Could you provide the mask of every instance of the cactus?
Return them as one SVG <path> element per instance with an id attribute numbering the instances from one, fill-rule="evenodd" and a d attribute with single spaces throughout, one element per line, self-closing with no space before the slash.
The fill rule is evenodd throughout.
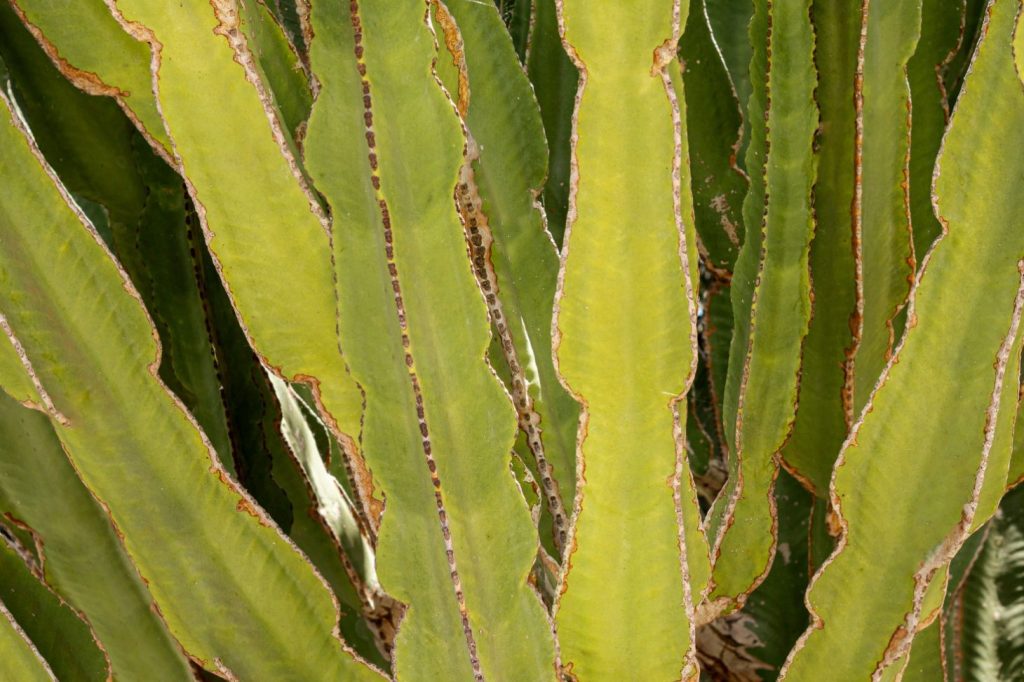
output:
<path id="1" fill-rule="evenodd" d="M 1014 679 L 1024 674 L 1023 430 L 1015 427 L 1023 402 L 1024 235 L 1014 192 L 1024 181 L 1024 14 L 1021 1 L 639 0 L 625 4 L 568 0 L 80 0 L 0 0 L 0 567 L 0 678 L 16 680 L 432 680 L 942 681 Z"/>

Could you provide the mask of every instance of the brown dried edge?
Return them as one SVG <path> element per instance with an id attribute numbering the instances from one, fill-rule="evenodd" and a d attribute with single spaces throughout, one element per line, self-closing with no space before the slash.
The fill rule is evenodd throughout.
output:
<path id="1" fill-rule="evenodd" d="M 32 538 L 35 549 L 36 557 L 24 556 L 29 551 L 22 547 L 20 553 L 30 568 L 41 580 L 46 581 L 46 560 L 45 541 L 39 533 L 25 522 L 6 512 L 0 520 L 0 531 L 5 526 L 4 520 L 29 534 Z M 70 459 L 65 444 L 59 440 L 63 452 L 76 475 L 88 494 L 103 511 L 118 540 L 118 545 L 126 555 L 130 569 L 146 587 L 148 595 L 148 581 L 139 573 L 139 569 L 130 558 L 124 545 L 124 537 L 111 516 L 108 508 L 82 480 L 78 469 Z M 150 609 L 163 627 L 165 632 L 174 644 L 175 649 L 193 665 L 197 665 L 196 660 L 187 653 L 173 633 L 171 633 L 163 616 L 150 594 Z M 93 630 L 93 636 L 107 657 L 107 652 L 104 646 L 100 643 Z M 85 615 L 81 614 L 82 619 L 88 623 L 91 631 L 93 627 Z M 51 586 L 51 591 L 57 592 Z"/>
<path id="2" fill-rule="evenodd" d="M 1024 6 L 1019 6 L 1017 14 L 1017 22 L 1014 29 L 1011 41 L 1011 51 L 1014 67 L 1023 88 L 1024 86 L 1024 73 L 1021 72 L 1019 66 L 1020 62 L 1015 47 L 1017 34 L 1021 29 L 1021 15 L 1024 14 Z M 1008 480 L 1004 490 L 1008 491 L 1024 482 L 1024 474 L 1022 474 L 1015 479 Z M 1018 394 L 1018 403 L 1024 402 L 1024 383 L 1022 383 Z"/>
<path id="3" fill-rule="evenodd" d="M 680 0 L 674 0 L 672 8 L 671 36 L 654 51 L 651 77 L 660 76 L 671 110 L 674 143 L 672 169 L 673 210 L 678 236 L 678 255 L 683 276 L 688 315 L 690 360 L 682 391 L 669 401 L 673 416 L 673 431 L 676 453 L 676 465 L 672 480 L 673 499 L 677 523 L 677 537 L 683 593 L 683 604 L 687 619 L 689 640 L 681 673 L 682 679 L 695 680 L 699 677 L 700 669 L 697 657 L 697 624 L 696 605 L 707 596 L 711 586 L 710 579 L 695 601 L 691 581 L 686 536 L 684 504 L 689 504 L 700 518 L 699 507 L 695 498 L 696 487 L 687 459 L 683 421 L 686 411 L 686 396 L 696 375 L 699 358 L 697 311 L 695 284 L 692 280 L 687 225 L 694 225 L 695 219 L 692 210 L 684 217 L 682 207 L 682 193 L 691 189 L 682 185 L 681 174 L 683 163 L 689 165 L 689 158 L 684 159 L 682 151 L 685 125 L 680 104 L 680 93 L 676 92 L 668 69 L 675 61 L 682 87 L 682 66 L 677 60 L 677 52 L 683 29 L 683 20 Z M 683 479 L 685 475 L 694 494 L 683 500 Z M 706 538 L 702 524 L 698 521 L 697 533 Z"/>
<path id="4" fill-rule="evenodd" d="M 967 4 L 966 0 L 958 0 L 960 5 L 960 14 L 959 29 L 956 43 L 951 48 L 947 54 L 935 67 L 936 84 L 941 96 L 941 102 L 945 116 L 946 123 L 948 124 L 951 114 L 951 105 L 943 77 L 943 73 L 962 48 L 965 36 Z"/>
<path id="5" fill-rule="evenodd" d="M 468 111 L 470 96 L 468 68 L 465 57 L 464 45 L 461 32 L 455 21 L 453 16 L 445 3 L 440 0 L 427 0 L 434 11 L 433 17 L 441 30 L 444 43 L 458 74 L 457 93 L 448 92 L 447 88 L 442 87 L 457 110 L 463 124 L 463 130 L 468 132 L 465 126 L 465 121 Z M 471 162 L 467 158 L 466 165 Z M 435 43 L 437 34 L 435 30 Z"/>
<path id="6" fill-rule="evenodd" d="M 854 138 L 854 196 L 851 208 L 852 228 L 851 245 L 854 262 L 855 288 L 855 308 L 849 319 L 851 345 L 844 350 L 845 360 L 843 366 L 844 382 L 841 396 L 848 434 L 856 421 L 855 406 L 855 361 L 863 338 L 864 324 L 863 251 L 862 243 L 863 225 L 863 176 L 864 104 L 863 87 L 869 4 L 871 0 L 861 0 L 860 15 L 860 32 L 854 80 L 855 133 Z"/>
<path id="7" fill-rule="evenodd" d="M 57 409 L 52 400 L 35 371 L 31 361 L 28 357 L 23 346 L 10 326 L 6 316 L 0 311 L 0 327 L 12 345 L 26 373 L 30 379 L 41 402 L 41 407 L 31 400 L 20 403 L 25 406 L 45 413 L 63 426 L 71 426 L 71 421 Z M 27 127 L 23 128 L 19 122 L 18 129 L 27 134 Z"/>
<path id="8" fill-rule="evenodd" d="M 536 23 L 537 11 L 537 2 L 545 0 L 529 0 L 530 4 L 530 15 L 526 43 L 524 47 L 524 53 L 521 65 L 523 72 L 528 74 L 528 67 L 532 51 Z"/>

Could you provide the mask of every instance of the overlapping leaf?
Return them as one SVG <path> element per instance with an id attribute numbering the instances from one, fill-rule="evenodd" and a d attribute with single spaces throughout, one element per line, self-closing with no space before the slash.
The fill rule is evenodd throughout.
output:
<path id="1" fill-rule="evenodd" d="M 844 533 L 834 554 L 815 578 L 809 596 L 814 622 L 790 657 L 787 680 L 817 679 L 838 667 L 855 676 L 866 676 L 902 665 L 916 630 L 927 622 L 937 595 L 931 583 L 943 580 L 948 563 L 969 532 L 994 511 L 986 491 L 994 480 L 1005 480 L 1017 402 L 1022 295 L 1021 266 L 1024 248 L 1012 189 L 1024 178 L 1016 141 L 1024 127 L 1024 94 L 1014 68 L 1010 47 L 1019 3 L 996 0 L 990 4 L 979 49 L 946 136 L 935 187 L 939 217 L 949 231 L 934 248 L 919 277 L 909 313 L 909 328 L 840 456 L 833 482 L 833 500 Z M 946 374 L 933 370 L 956 367 L 958 385 L 951 391 Z M 963 311 L 970 311 L 971 325 L 960 324 Z"/>
<path id="2" fill-rule="evenodd" d="M 332 634 L 338 612 L 322 582 L 239 488 L 229 482 L 193 423 L 154 374 L 159 355 L 151 326 L 132 289 L 43 163 L 5 100 L 0 149 L 8 183 L 3 194 L 0 275 L 4 284 L 0 301 L 8 336 L 20 342 L 24 367 L 48 398 L 51 422 L 85 484 L 102 500 L 172 631 L 192 656 L 214 669 L 222 667 L 247 678 L 294 673 L 301 668 L 373 679 L 377 674 L 351 656 Z M 291 655 L 300 641 L 308 655 L 299 662 Z M 261 559 L 243 563 L 235 560 L 241 554 Z M 294 610 L 295 603 L 305 604 L 302 615 Z"/>
<path id="3" fill-rule="evenodd" d="M 332 211 L 341 340 L 350 366 L 367 397 L 362 447 L 388 503 L 377 542 L 377 570 L 383 588 L 408 606 L 395 643 L 395 673 L 408 679 L 458 679 L 477 678 L 544 679 L 555 675 L 553 638 L 541 602 L 526 583 L 537 550 L 537 536 L 507 464 L 517 420 L 506 394 L 483 359 L 489 340 L 487 311 L 466 256 L 465 235 L 453 200 L 466 144 L 455 109 L 431 71 L 436 47 L 419 1 L 351 3 L 347 13 L 314 8 L 312 65 L 322 86 L 307 138 L 307 162 Z"/>
<path id="4" fill-rule="evenodd" d="M 751 80 L 754 85 L 748 108 L 752 132 L 746 165 L 752 181 L 743 208 L 747 238 L 737 259 L 731 290 L 735 321 L 724 401 L 726 432 L 731 447 L 730 478 L 711 511 L 710 530 L 715 536 L 714 596 L 723 604 L 742 599 L 767 573 L 775 547 L 776 522 L 772 490 L 778 467 L 778 453 L 787 438 L 795 415 L 802 347 L 811 315 L 809 256 L 814 220 L 809 201 L 815 172 L 811 143 L 817 126 L 817 108 L 812 97 L 816 81 L 813 61 L 814 39 L 808 3 L 757 2 L 750 30 L 755 50 L 751 63 Z"/>

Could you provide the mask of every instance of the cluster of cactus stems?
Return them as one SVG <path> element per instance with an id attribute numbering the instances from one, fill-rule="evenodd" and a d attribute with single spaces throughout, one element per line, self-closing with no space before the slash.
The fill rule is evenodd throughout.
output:
<path id="1" fill-rule="evenodd" d="M 640 680 L 965 682 L 1024 678 L 1024 497 L 1024 425 L 1019 429 L 1024 328 L 1024 4 L 1010 0 L 0 0 L 0 678 L 12 680 L 343 680 L 569 682 Z"/>

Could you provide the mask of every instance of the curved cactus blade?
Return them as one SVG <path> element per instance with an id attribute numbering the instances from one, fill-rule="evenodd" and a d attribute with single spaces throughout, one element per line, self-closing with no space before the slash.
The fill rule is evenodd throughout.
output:
<path id="1" fill-rule="evenodd" d="M 12 92 L 44 156 L 53 160 L 54 169 L 73 196 L 83 197 L 103 207 L 110 231 L 109 243 L 141 293 L 165 345 L 160 377 L 186 402 L 212 442 L 226 468 L 234 474 L 234 464 L 220 392 L 220 384 L 214 364 L 186 237 L 184 196 L 180 178 L 153 156 L 112 99 L 85 94 L 63 78 L 8 5 L 0 5 L 0 51 L 10 72 Z"/>
<path id="2" fill-rule="evenodd" d="M 424 3 L 408 0 L 398 3 L 352 2 L 347 13 L 314 7 L 312 61 L 321 89 L 309 128 L 307 162 L 332 210 L 340 308 L 340 335 L 351 368 L 367 396 L 362 448 L 388 503 L 377 541 L 378 575 L 385 590 L 408 606 L 395 641 L 395 672 L 406 679 L 545 679 L 555 676 L 553 637 L 541 603 L 526 581 L 537 551 L 537 535 L 508 466 L 516 420 L 509 399 L 483 358 L 489 343 L 487 312 L 466 254 L 465 236 L 454 201 L 465 142 L 453 105 L 438 84 L 431 65 L 436 57 L 434 38 L 424 20 Z"/>
<path id="3" fill-rule="evenodd" d="M 695 612 L 707 582 L 708 558 L 682 444 L 686 408 L 678 402 L 692 380 L 696 364 L 696 250 L 686 148 L 685 109 L 676 51 L 686 11 L 670 0 L 604 7 L 599 14 L 579 0 L 558 3 L 564 42 L 582 74 L 574 117 L 572 190 L 558 301 L 555 337 L 559 372 L 582 406 L 579 477 L 570 553 L 555 611 L 564 665 L 581 679 L 661 679 L 696 676 L 694 644 Z M 635 609 L 638 599 L 648 607 Z"/>
<path id="4" fill-rule="evenodd" d="M 151 89 L 150 54 L 146 45 L 140 43 L 127 34 L 116 21 L 106 3 L 100 0 L 56 4 L 47 0 L 13 0 L 12 4 L 56 65 L 70 81 L 83 90 L 92 94 L 103 94 L 113 96 L 158 152 L 170 159 L 171 144 Z"/>
<path id="5" fill-rule="evenodd" d="M 551 343 L 552 309 L 560 260 L 546 228 L 544 215 L 534 201 L 543 182 L 547 159 L 542 121 L 530 85 L 505 38 L 495 9 L 469 0 L 448 0 L 446 7 L 457 24 L 462 41 L 468 86 L 465 120 L 470 138 L 471 155 L 462 174 L 459 197 L 474 259 L 474 269 L 483 290 L 505 363 L 509 370 L 509 387 L 528 446 L 525 455 L 536 460 L 548 512 L 555 526 L 541 531 L 553 537 L 557 556 L 561 554 L 568 523 L 566 512 L 575 496 L 575 459 L 578 406 L 565 390 L 555 373 Z"/>
<path id="6" fill-rule="evenodd" d="M 817 125 L 817 109 L 813 97 L 816 82 L 813 61 L 814 40 L 808 1 L 791 3 L 757 2 L 751 28 L 755 49 L 751 64 L 751 79 L 755 86 L 748 105 L 752 132 L 746 165 L 752 182 L 743 207 L 747 239 L 738 256 L 731 289 L 736 326 L 732 340 L 724 405 L 726 431 L 731 447 L 730 478 L 710 513 L 710 528 L 715 537 L 714 598 L 722 605 L 743 600 L 768 571 L 774 549 L 777 523 L 772 492 L 778 469 L 778 453 L 787 438 L 795 415 L 802 346 L 810 318 L 809 246 L 815 224 L 809 201 L 815 173 L 811 142 Z"/>
<path id="7" fill-rule="evenodd" d="M 4 528 L 0 525 L 0 590 L 6 607 L 55 674 L 62 680 L 106 681 L 111 673 L 110 663 L 105 652 L 101 650 L 90 626 L 80 615 L 45 585 L 37 574 L 40 570 L 38 566 L 30 567 L 15 544 L 3 535 Z"/>
<path id="8" fill-rule="evenodd" d="M 39 408 L 43 407 L 41 399 L 29 375 L 25 372 L 21 357 L 18 350 L 14 344 L 14 340 L 5 334 L 0 340 L 0 387 L 12 398 L 23 404 Z"/>
<path id="9" fill-rule="evenodd" d="M 788 680 L 817 680 L 840 668 L 855 677 L 866 677 L 901 663 L 918 628 L 927 622 L 939 589 L 929 589 L 944 576 L 950 560 L 972 530 L 991 514 L 993 480 L 1005 479 L 1017 404 L 1021 316 L 1024 305 L 1024 243 L 1014 189 L 1024 180 L 1024 161 L 1016 151 L 1024 141 L 1024 92 L 1014 68 L 1010 46 L 1019 2 L 993 1 L 983 29 L 984 35 L 946 136 L 935 187 L 939 216 L 949 230 L 933 249 L 917 281 L 909 313 L 909 327 L 837 462 L 832 498 L 843 532 L 835 552 L 816 577 L 809 593 L 813 622 L 788 660 Z M 954 385 L 946 372 L 935 368 L 955 368 L 959 379 Z M 971 324 L 962 324 L 963 311 L 971 311 Z M 989 238 L 977 240 L 979 230 Z"/>
<path id="10" fill-rule="evenodd" d="M 267 373 L 273 393 L 281 408 L 280 429 L 287 447 L 275 447 L 274 460 L 275 477 L 288 484 L 284 487 L 299 511 L 290 536 L 322 571 L 347 611 L 342 614 L 342 630 L 347 641 L 358 643 L 360 652 L 370 649 L 368 658 L 376 660 L 391 647 L 394 624 L 389 622 L 380 627 L 377 622 L 398 616 L 392 600 L 384 594 L 378 581 L 375 557 L 367 529 L 361 524 L 355 505 L 334 476 L 328 471 L 307 418 L 315 414 L 291 386 L 271 373 Z M 368 614 L 376 630 L 371 630 L 361 616 Z"/>
<path id="11" fill-rule="evenodd" d="M 160 336 L 163 350 L 159 375 L 190 409 L 217 451 L 220 461 L 249 491 L 283 528 L 291 528 L 291 509 L 272 477 L 265 433 L 253 434 L 251 415 L 262 411 L 262 400 L 251 398 L 253 355 L 204 247 L 194 212 L 189 209 L 181 178 L 151 151 L 111 99 L 86 95 L 65 80 L 7 5 L 0 7 L 1 49 L 9 67 L 13 91 L 35 139 L 65 185 L 77 197 L 84 197 L 102 206 L 110 231 L 109 243 L 142 296 Z"/>
<path id="12" fill-rule="evenodd" d="M 803 351 L 798 409 L 791 437 L 781 453 L 785 462 L 820 498 L 826 498 L 834 460 L 853 422 L 853 411 L 847 386 L 848 360 L 859 331 L 853 323 L 857 295 L 853 205 L 857 180 L 854 165 L 858 116 L 853 106 L 861 27 L 861 12 L 850 3 L 815 0 L 811 14 L 817 39 L 815 61 L 819 79 L 815 97 L 820 110 L 817 167 L 813 203 L 817 222 L 810 257 L 814 309 Z"/>
<path id="13" fill-rule="evenodd" d="M 168 10 L 165 4 L 148 0 L 120 0 L 116 19 L 138 39 L 159 47 L 152 61 L 153 85 L 167 129 L 174 142 L 175 159 L 183 172 L 214 258 L 238 311 L 244 329 L 267 364 L 289 379 L 305 378 L 318 383 L 322 403 L 339 433 L 355 436 L 360 429 L 361 395 L 346 370 L 338 347 L 327 219 L 305 179 L 269 87 L 252 51 L 258 47 L 242 30 L 242 16 L 232 2 L 212 6 L 200 0 Z M 194 107 L 193 84 L 199 77 L 218 93 L 216 105 L 199 111 Z M 233 154 L 244 154 L 255 161 L 240 166 Z M 232 150 L 232 154 L 208 154 L 214 148 Z"/>
<path id="14" fill-rule="evenodd" d="M 852 410 L 858 416 L 866 403 L 902 331 L 902 322 L 897 319 L 906 302 L 915 270 L 908 181 L 910 145 L 910 89 L 906 68 L 920 37 L 921 3 L 916 1 L 891 4 L 865 3 L 858 68 L 859 90 L 856 94 L 859 126 L 855 158 L 857 173 L 854 197 L 854 235 L 855 255 L 858 259 L 857 308 L 854 320 L 859 335 L 851 362 Z"/>
<path id="15" fill-rule="evenodd" d="M 101 11 L 69 16 L 58 7 L 32 0 L 32 17 L 46 29 L 36 36 L 69 58 L 64 70 L 89 68 L 102 82 L 101 92 L 146 92 L 151 99 L 155 86 L 163 118 L 159 123 L 174 135 L 174 162 L 188 167 L 186 182 L 221 273 L 230 279 L 229 289 L 246 332 L 270 366 L 291 378 L 301 377 L 321 382 L 318 386 L 331 425 L 347 442 L 359 432 L 361 397 L 340 356 L 335 332 L 329 236 L 325 232 L 326 219 L 304 182 L 291 141 L 257 59 L 260 43 L 247 39 L 240 14 L 234 5 L 218 5 L 219 16 L 207 2 L 165 14 L 160 4 L 125 1 Z M 192 82 L 198 73 L 219 93 L 216 105 L 198 113 L 193 109 Z M 208 155 L 207 150 L 218 147 L 254 155 L 262 161 L 240 167 L 231 155 Z M 83 38 L 116 44 L 129 40 L 126 49 L 108 52 L 78 45 Z M 156 43 L 161 49 L 152 63 L 146 48 L 138 40 Z M 287 328 L 271 323 L 267 313 L 292 322 Z M 133 21 L 139 17 L 154 19 L 156 28 Z M 265 273 L 291 271 L 291 276 L 268 278 Z M 142 68 L 147 76 L 144 89 L 135 71 Z M 81 21 L 69 32 L 67 21 L 74 16 Z M 303 328 L 303 335 L 291 333 L 293 328 Z M 366 479 L 364 488 L 369 492 L 373 484 Z"/>
<path id="16" fill-rule="evenodd" d="M 79 480 L 47 417 L 36 410 L 27 410 L 5 396 L 0 396 L 0 515 L 27 528 L 42 544 L 45 581 L 88 618 L 111 661 L 117 679 L 190 680 L 190 673 L 183 655 L 153 607 L 152 598 L 122 547 L 105 512 Z"/>
<path id="17" fill-rule="evenodd" d="M 253 503 L 220 469 L 201 433 L 155 375 L 159 354 L 153 331 L 134 290 L 89 229 L 24 132 L 4 96 L 0 141 L 0 168 L 9 180 L 0 199 L 4 218 L 0 254 L 0 305 L 13 337 L 19 339 L 32 372 L 53 406 L 50 419 L 87 487 L 102 500 L 171 629 L 189 653 L 205 665 L 245 677 L 272 677 L 306 668 L 308 675 L 344 675 L 373 680 L 378 674 L 352 657 L 332 634 L 338 613 L 321 580 Z M 307 655 L 296 661 L 294 651 L 301 646 Z M 238 563 L 239 554 L 260 559 Z"/>
<path id="18" fill-rule="evenodd" d="M 910 137 L 908 63 L 917 43 L 921 20 L 920 2 L 888 6 L 861 4 L 858 12 L 836 3 L 819 2 L 811 13 L 819 36 L 817 56 L 821 129 L 814 203 L 818 226 L 811 250 L 814 314 L 805 346 L 800 388 L 800 407 L 791 437 L 782 456 L 815 493 L 825 497 L 835 456 L 903 330 L 902 312 L 914 270 L 914 255 L 910 224 Z M 931 166 L 924 162 L 924 200 L 930 212 Z M 944 124 L 940 106 L 938 129 L 920 134 L 934 136 L 936 149 Z M 937 77 L 933 64 L 933 86 Z"/>
<path id="19" fill-rule="evenodd" d="M 278 404 L 273 384 L 280 380 L 261 366 L 253 356 L 250 368 L 252 374 L 247 386 L 237 385 L 239 399 L 257 401 L 262 407 L 258 418 L 249 424 L 247 438 L 251 447 L 265 447 L 273 461 L 273 478 L 285 493 L 294 513 L 288 534 L 328 582 L 340 603 L 341 614 L 339 628 L 346 642 L 366 660 L 385 668 L 389 665 L 388 650 L 393 637 L 394 624 L 391 620 L 401 615 L 393 607 L 393 603 L 379 592 L 373 572 L 372 557 L 363 557 L 362 541 L 350 544 L 358 553 L 350 557 L 331 527 L 311 481 L 289 436 L 303 417 L 297 404 Z M 305 453 L 308 457 L 321 456 L 307 440 L 300 444 L 315 451 Z M 330 485 L 337 480 L 331 477 L 323 483 Z M 360 530 L 366 530 L 356 521 Z"/>

